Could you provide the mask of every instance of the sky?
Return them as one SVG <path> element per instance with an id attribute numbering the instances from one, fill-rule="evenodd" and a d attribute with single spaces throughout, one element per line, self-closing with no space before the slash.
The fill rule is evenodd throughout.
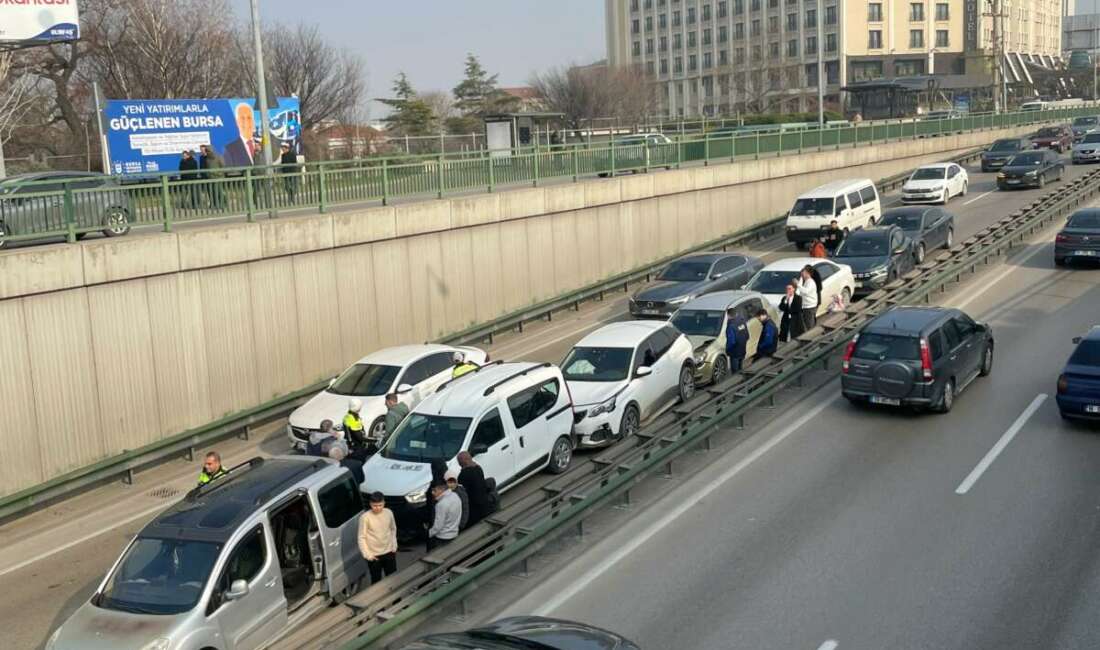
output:
<path id="1" fill-rule="evenodd" d="M 393 78 L 403 70 L 417 91 L 450 90 L 461 80 L 466 52 L 473 52 L 490 73 L 499 73 L 498 83 L 502 86 L 525 85 L 532 72 L 561 65 L 590 63 L 605 58 L 604 0 L 259 0 L 262 21 L 315 23 L 334 45 L 349 48 L 365 58 L 369 98 L 389 97 Z M 240 19 L 249 19 L 249 0 L 230 0 Z M 372 102 L 369 115 L 372 120 L 384 116 L 385 106 Z"/>

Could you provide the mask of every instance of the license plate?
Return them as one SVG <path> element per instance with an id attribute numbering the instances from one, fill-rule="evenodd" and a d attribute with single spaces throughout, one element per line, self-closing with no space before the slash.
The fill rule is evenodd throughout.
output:
<path id="1" fill-rule="evenodd" d="M 1009 184 L 1018 184 L 1020 181 L 1016 179 L 1010 179 L 1006 181 Z"/>
<path id="2" fill-rule="evenodd" d="M 660 311 L 649 309 L 644 309 L 639 312 L 642 315 L 647 315 L 654 316 L 661 315 Z"/>
<path id="3" fill-rule="evenodd" d="M 879 396 L 871 396 L 870 401 L 875 404 L 898 406 L 900 405 L 900 399 L 891 398 Z"/>
<path id="4" fill-rule="evenodd" d="M 1084 409 L 1086 413 L 1096 414 L 1100 414 L 1100 405 L 1086 405 Z"/>
<path id="5" fill-rule="evenodd" d="M 1079 251 L 1075 251 L 1072 255 L 1079 256 L 1089 256 L 1089 257 L 1097 255 L 1097 251 L 1091 250 L 1081 250 Z"/>
<path id="6" fill-rule="evenodd" d="M 858 289 L 862 288 L 864 283 L 862 281 L 856 280 L 854 283 L 855 288 Z"/>

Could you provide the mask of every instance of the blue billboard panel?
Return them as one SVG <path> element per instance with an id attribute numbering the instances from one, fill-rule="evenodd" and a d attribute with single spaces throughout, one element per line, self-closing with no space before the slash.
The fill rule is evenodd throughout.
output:
<path id="1" fill-rule="evenodd" d="M 228 99 L 130 100 L 108 100 L 104 109 L 104 119 L 111 174 L 136 174 L 177 171 L 183 150 L 197 151 L 201 145 L 210 145 L 223 159 L 226 167 L 250 166 L 262 160 L 261 121 L 253 99 Z M 279 98 L 277 106 L 269 108 L 273 154 L 277 156 L 281 143 L 287 143 L 295 153 L 301 154 L 300 104 L 298 98 Z"/>

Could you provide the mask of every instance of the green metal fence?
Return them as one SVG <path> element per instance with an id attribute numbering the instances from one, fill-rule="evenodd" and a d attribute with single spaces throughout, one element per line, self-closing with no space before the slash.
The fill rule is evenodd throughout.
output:
<path id="1" fill-rule="evenodd" d="M 29 182 L 10 179 L 0 184 L 0 242 L 57 237 L 73 242 L 90 232 L 101 231 L 110 236 L 125 234 L 132 225 L 157 225 L 167 232 L 177 223 L 243 216 L 249 220 L 293 209 L 310 208 L 324 212 L 334 204 L 376 201 L 385 204 L 396 198 L 434 197 L 473 192 L 492 192 L 504 187 L 616 174 L 783 155 L 1041 123 L 1097 113 L 1096 107 L 1085 106 L 1050 110 L 976 115 L 939 120 L 870 122 L 838 127 L 686 135 L 670 141 L 639 143 L 637 135 L 628 141 L 604 146 L 572 145 L 518 149 L 509 152 L 395 157 L 313 163 L 307 165 L 226 169 L 188 179 L 167 173 L 138 180 L 82 177 Z"/>

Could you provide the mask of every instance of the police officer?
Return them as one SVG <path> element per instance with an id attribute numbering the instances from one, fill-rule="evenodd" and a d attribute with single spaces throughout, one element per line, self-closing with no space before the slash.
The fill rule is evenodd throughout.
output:
<path id="1" fill-rule="evenodd" d="M 367 443 L 367 438 L 360 412 L 362 407 L 362 401 L 357 398 L 351 398 L 348 404 L 348 411 L 343 418 L 342 427 L 348 439 L 349 445 L 354 447 L 365 448 Z"/>
<path id="2" fill-rule="evenodd" d="M 210 451 L 205 456 L 203 465 L 203 469 L 200 473 L 198 480 L 198 485 L 201 486 L 207 484 L 217 478 L 226 474 L 226 470 L 222 466 L 220 456 L 216 451 Z"/>
<path id="3" fill-rule="evenodd" d="M 480 368 L 475 362 L 465 360 L 464 354 L 460 352 L 454 352 L 452 357 L 453 363 L 452 378 L 456 378 Z"/>
<path id="4" fill-rule="evenodd" d="M 737 315 L 736 310 L 731 308 L 727 311 L 728 321 L 726 332 L 726 353 L 729 360 L 731 373 L 740 372 L 746 355 L 749 336 L 747 324 L 744 319 Z"/>

